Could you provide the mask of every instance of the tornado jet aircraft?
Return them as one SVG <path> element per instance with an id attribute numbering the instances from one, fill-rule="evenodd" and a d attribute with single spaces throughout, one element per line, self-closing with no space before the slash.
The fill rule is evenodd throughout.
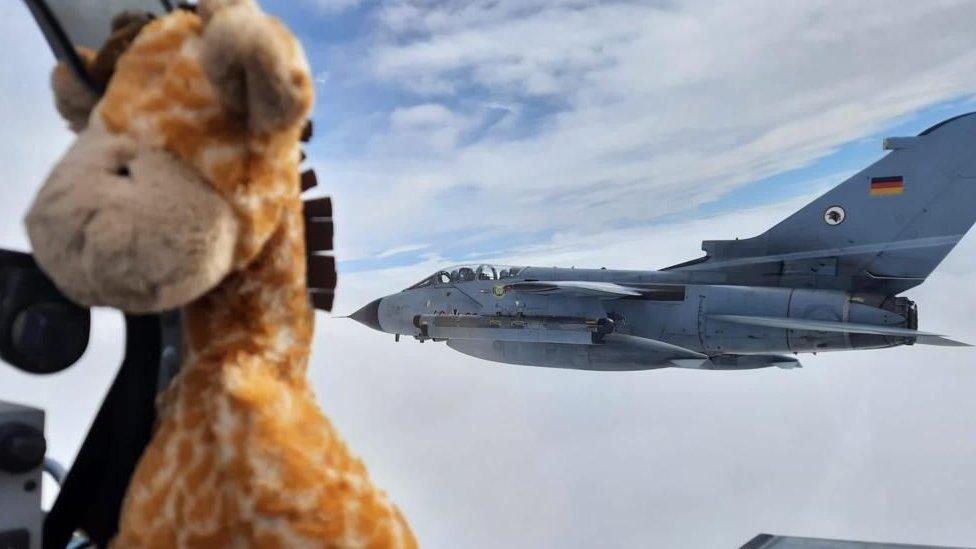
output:
<path id="1" fill-rule="evenodd" d="M 704 257 L 655 271 L 531 267 L 482 264 L 453 267 L 438 272 L 400 292 L 375 300 L 350 317 L 378 331 L 442 343 L 461 353 L 501 363 L 590 370 L 638 370 L 668 367 L 719 370 L 800 367 L 796 354 L 915 345 L 966 346 L 941 335 L 919 330 L 917 304 L 901 294 L 922 283 L 976 221 L 976 112 L 949 119 L 915 136 L 884 139 L 885 156 L 762 234 L 751 239 L 704 241 Z"/>

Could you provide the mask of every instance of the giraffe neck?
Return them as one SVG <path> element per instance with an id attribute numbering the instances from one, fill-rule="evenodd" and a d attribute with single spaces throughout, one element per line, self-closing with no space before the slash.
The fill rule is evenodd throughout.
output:
<path id="1" fill-rule="evenodd" d="M 230 276 L 211 292 L 185 308 L 184 321 L 185 369 L 201 368 L 234 368 L 244 357 L 260 359 L 277 367 L 281 377 L 298 381 L 304 379 L 312 333 L 312 312 L 308 301 L 306 277 L 306 260 L 301 203 L 296 193 L 283 212 L 281 223 L 255 260 L 243 270 Z"/>

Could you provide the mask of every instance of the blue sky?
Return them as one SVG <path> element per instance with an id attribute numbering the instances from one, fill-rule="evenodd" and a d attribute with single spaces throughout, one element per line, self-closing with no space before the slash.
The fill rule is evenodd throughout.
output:
<path id="1" fill-rule="evenodd" d="M 881 3 L 852 6 L 813 2 L 783 7 L 756 0 L 734 7 L 692 2 L 590 2 L 582 0 L 423 1 L 302 0 L 295 2 L 266 2 L 266 8 L 290 23 L 304 43 L 318 83 L 315 139 L 310 146 L 311 160 L 336 203 L 340 270 L 351 273 L 419 263 L 434 257 L 450 262 L 479 258 L 502 259 L 527 247 L 543 247 L 557 235 L 586 234 L 721 214 L 740 208 L 784 201 L 829 187 L 881 155 L 880 138 L 889 134 L 913 134 L 946 117 L 970 109 L 974 69 L 966 29 L 957 23 L 973 11 L 967 3 L 946 1 L 936 5 L 898 4 L 899 17 L 879 14 Z M 880 35 L 898 35 L 901 40 L 877 40 Z"/>

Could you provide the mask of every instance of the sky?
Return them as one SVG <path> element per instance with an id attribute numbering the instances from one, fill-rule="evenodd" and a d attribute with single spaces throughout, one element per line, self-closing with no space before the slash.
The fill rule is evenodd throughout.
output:
<path id="1" fill-rule="evenodd" d="M 483 0 L 265 0 L 264 7 L 290 24 L 305 46 L 316 79 L 315 136 L 307 151 L 324 193 L 334 197 L 340 278 L 335 311 L 342 315 L 452 263 L 489 260 L 516 264 L 651 269 L 698 257 L 702 240 L 754 236 L 883 154 L 882 137 L 914 134 L 954 114 L 976 110 L 976 3 L 969 1 L 781 2 L 766 0 L 714 3 L 699 1 Z M 564 371 L 492 364 L 452 352 L 442 345 L 401 340 L 319 312 L 310 375 L 323 408 L 405 514 L 427 547 L 736 547 L 759 532 L 976 547 L 976 471 L 976 357 L 972 350 L 917 347 L 801 357 L 804 369 L 725 372 L 673 370 L 621 373 Z M 21 219 L 46 172 L 73 139 L 53 109 L 46 81 L 53 59 L 21 2 L 0 3 L 0 39 L 6 60 L 0 66 L 0 158 L 7 190 L 0 204 L 0 246 L 27 249 Z M 78 366 L 55 376 L 35 379 L 0 364 L 0 398 L 46 407 L 51 454 L 70 463 L 122 356 L 122 322 L 117 312 L 96 309 L 91 346 Z M 921 328 L 976 343 L 975 236 L 969 235 L 925 284 L 907 294 L 920 305 Z"/>

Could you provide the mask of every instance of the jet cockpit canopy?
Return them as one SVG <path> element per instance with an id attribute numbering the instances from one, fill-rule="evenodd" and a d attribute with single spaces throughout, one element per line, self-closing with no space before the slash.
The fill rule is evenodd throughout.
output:
<path id="1" fill-rule="evenodd" d="M 480 280 L 502 280 L 515 278 L 525 267 L 485 264 L 462 265 L 439 271 L 408 288 L 407 290 L 465 282 Z"/>

